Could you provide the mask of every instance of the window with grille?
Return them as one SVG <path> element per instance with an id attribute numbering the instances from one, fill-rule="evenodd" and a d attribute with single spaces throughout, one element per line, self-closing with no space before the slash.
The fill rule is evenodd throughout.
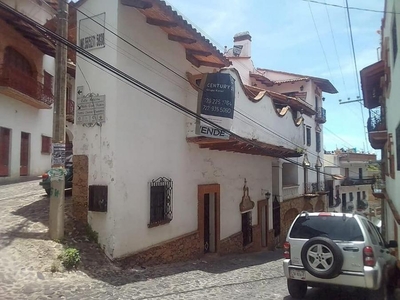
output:
<path id="1" fill-rule="evenodd" d="M 321 151 L 321 136 L 320 132 L 316 132 L 316 151 L 319 152 Z"/>
<path id="2" fill-rule="evenodd" d="M 172 203 L 173 187 L 173 183 L 171 179 L 161 177 L 150 182 L 150 222 L 148 226 L 152 227 L 168 223 L 172 220 Z"/>
<path id="3" fill-rule="evenodd" d="M 53 94 L 53 76 L 45 71 L 44 72 L 44 93 L 49 96 L 52 96 Z"/>
<path id="4" fill-rule="evenodd" d="M 397 56 L 398 48 L 397 33 L 396 16 L 394 13 L 393 18 L 394 20 L 392 26 L 392 40 L 393 58 L 393 64 L 394 66 Z"/>
<path id="5" fill-rule="evenodd" d="M 311 146 L 311 128 L 312 127 L 308 126 L 306 128 L 306 138 L 307 146 Z"/>
<path id="6" fill-rule="evenodd" d="M 396 129 L 396 148 L 397 170 L 400 171 L 400 124 L 399 124 Z M 392 159 L 393 161 L 393 167 L 394 165 L 394 155 Z M 395 176 L 391 177 L 394 178 L 394 177 Z"/>
<path id="7" fill-rule="evenodd" d="M 44 154 L 50 154 L 51 152 L 51 137 L 41 135 L 41 153 Z"/>
<path id="8" fill-rule="evenodd" d="M 246 246 L 252 243 L 253 239 L 252 230 L 252 214 L 251 212 L 247 212 L 242 214 L 242 224 L 243 242 L 243 246 Z"/>
<path id="9" fill-rule="evenodd" d="M 275 197 L 273 203 L 273 222 L 274 236 L 276 237 L 280 235 L 281 230 L 280 211 L 280 204 L 276 196 Z"/>
<path id="10" fill-rule="evenodd" d="M 34 73 L 31 65 L 27 59 L 20 53 L 18 51 L 11 47 L 6 47 L 4 55 L 4 64 L 17 70 L 27 75 L 32 76 L 33 76 Z"/>

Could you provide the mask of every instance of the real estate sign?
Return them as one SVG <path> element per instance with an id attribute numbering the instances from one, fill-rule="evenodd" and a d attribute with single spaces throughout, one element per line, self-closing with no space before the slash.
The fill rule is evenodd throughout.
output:
<path id="1" fill-rule="evenodd" d="M 198 114 L 225 129 L 231 130 L 233 120 L 235 101 L 235 80 L 230 74 L 218 73 L 207 73 L 209 74 L 204 74 L 200 86 L 200 90 L 198 94 Z M 203 121 L 197 121 L 196 125 L 196 134 L 209 137 L 223 139 L 229 139 L 229 133 Z"/>

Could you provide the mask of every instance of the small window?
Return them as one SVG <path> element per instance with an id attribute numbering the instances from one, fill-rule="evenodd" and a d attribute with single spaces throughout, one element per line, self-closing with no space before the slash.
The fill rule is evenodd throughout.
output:
<path id="1" fill-rule="evenodd" d="M 396 148 L 397 170 L 400 171 L 400 124 L 399 124 L 396 129 Z M 393 158 L 394 160 L 394 157 Z M 394 166 L 394 163 L 393 164 Z"/>
<path id="2" fill-rule="evenodd" d="M 52 144 L 51 137 L 45 136 L 42 135 L 41 138 L 42 139 L 41 146 L 41 153 L 44 154 L 50 154 L 51 152 L 51 148 Z"/>
<path id="3" fill-rule="evenodd" d="M 361 168 L 359 168 L 359 179 L 362 179 L 363 177 L 363 169 Z"/>
<path id="4" fill-rule="evenodd" d="M 161 177 L 157 179 L 150 182 L 150 223 L 147 227 L 152 227 L 168 223 L 172 220 L 172 201 L 173 183 L 171 179 Z"/>
<path id="5" fill-rule="evenodd" d="M 362 199 L 365 200 L 366 198 L 366 191 L 362 191 Z"/>
<path id="6" fill-rule="evenodd" d="M 349 197 L 350 201 L 353 201 L 354 200 L 353 193 L 351 192 L 349 192 Z"/>
<path id="7" fill-rule="evenodd" d="M 392 33 L 392 40 L 393 58 L 393 64 L 394 66 L 397 56 L 398 49 L 397 34 L 396 16 L 394 13 L 393 17 L 394 21 L 393 21 L 391 33 Z"/>
<path id="8" fill-rule="evenodd" d="M 242 214 L 242 224 L 243 242 L 243 246 L 246 246 L 252 243 L 253 239 L 252 230 L 252 215 L 251 211 Z"/>
<path id="9" fill-rule="evenodd" d="M 53 76 L 45 71 L 44 72 L 44 93 L 47 95 L 53 95 Z"/>
<path id="10" fill-rule="evenodd" d="M 311 128 L 312 127 L 308 126 L 306 128 L 306 138 L 307 146 L 311 146 Z"/>
<path id="11" fill-rule="evenodd" d="M 316 151 L 319 152 L 321 151 L 321 136 L 320 132 L 316 132 Z"/>
<path id="12" fill-rule="evenodd" d="M 281 225 L 280 218 L 280 204 L 276 196 L 274 197 L 273 206 L 273 222 L 274 236 L 277 237 L 280 235 L 281 231 L 280 223 Z"/>

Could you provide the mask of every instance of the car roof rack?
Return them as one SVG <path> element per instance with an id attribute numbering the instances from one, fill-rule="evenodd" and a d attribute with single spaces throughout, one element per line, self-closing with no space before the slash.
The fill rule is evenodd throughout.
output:
<path id="1" fill-rule="evenodd" d="M 300 215 L 305 214 L 306 219 L 309 219 L 309 212 L 307 211 L 302 211 L 301 210 Z"/>

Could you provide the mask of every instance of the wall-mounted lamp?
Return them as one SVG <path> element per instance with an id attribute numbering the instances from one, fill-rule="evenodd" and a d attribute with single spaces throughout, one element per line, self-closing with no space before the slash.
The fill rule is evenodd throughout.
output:
<path id="1" fill-rule="evenodd" d="M 303 164 L 302 162 L 303 167 L 310 167 L 310 163 L 308 159 L 307 153 L 305 153 L 303 157 Z"/>
<path id="2" fill-rule="evenodd" d="M 304 86 L 302 86 L 304 85 L 300 86 L 300 91 L 303 91 L 304 90 Z"/>
<path id="3" fill-rule="evenodd" d="M 268 190 L 266 194 L 265 193 L 266 200 L 269 200 L 270 198 L 271 194 Z"/>

